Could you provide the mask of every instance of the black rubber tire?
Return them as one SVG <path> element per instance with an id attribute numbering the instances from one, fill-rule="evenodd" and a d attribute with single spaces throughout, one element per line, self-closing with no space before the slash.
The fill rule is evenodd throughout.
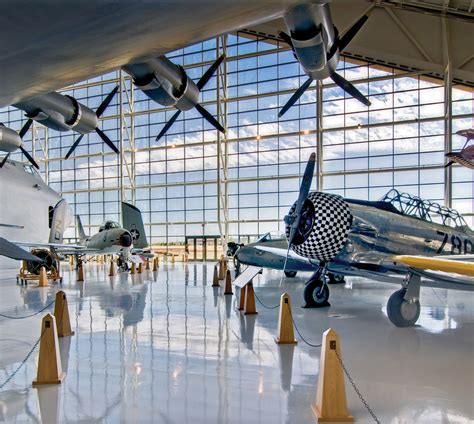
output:
<path id="1" fill-rule="evenodd" d="M 420 314 L 420 304 L 418 300 L 414 302 L 407 302 L 404 298 L 407 289 L 402 288 L 391 295 L 387 303 L 387 313 L 388 317 L 393 324 L 398 327 L 410 327 L 414 325 L 418 319 Z"/>
<path id="2" fill-rule="evenodd" d="M 317 280 L 309 281 L 305 286 L 303 294 L 306 308 L 318 308 L 323 307 L 330 306 L 328 301 L 329 297 L 329 289 L 326 284 L 321 291 L 322 282 Z"/>
<path id="3" fill-rule="evenodd" d="M 328 273 L 329 283 L 330 284 L 341 284 L 345 283 L 345 280 L 343 275 Z"/>
<path id="4" fill-rule="evenodd" d="M 297 274 L 297 271 L 285 271 L 284 273 L 286 277 L 290 278 L 294 278 Z"/>

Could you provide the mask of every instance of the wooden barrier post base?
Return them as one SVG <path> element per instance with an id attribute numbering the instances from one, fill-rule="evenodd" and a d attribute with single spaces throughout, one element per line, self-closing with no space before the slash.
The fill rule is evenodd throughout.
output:
<path id="1" fill-rule="evenodd" d="M 297 344 L 297 341 L 294 336 L 293 320 L 292 317 L 291 300 L 290 296 L 286 293 L 282 293 L 280 300 L 279 316 L 278 327 L 278 335 L 275 339 L 276 344 Z"/>
<path id="2" fill-rule="evenodd" d="M 239 306 L 238 310 L 240 311 L 244 310 L 245 302 L 246 286 L 240 288 L 240 299 Z"/>
<path id="3" fill-rule="evenodd" d="M 48 281 L 47 277 L 46 268 L 41 266 L 39 276 L 39 281 L 38 286 L 41 287 L 48 287 Z"/>
<path id="4" fill-rule="evenodd" d="M 218 287 L 220 286 L 219 282 L 218 273 L 218 266 L 217 264 L 214 266 L 213 279 L 212 287 Z"/>
<path id="5" fill-rule="evenodd" d="M 218 279 L 220 280 L 224 280 L 225 276 L 224 261 L 223 256 L 221 256 L 221 258 L 218 263 Z"/>
<path id="6" fill-rule="evenodd" d="M 257 314 L 255 300 L 253 285 L 252 281 L 245 286 L 246 288 L 245 293 L 244 314 L 246 315 L 253 314 Z"/>
<path id="7" fill-rule="evenodd" d="M 136 273 L 136 267 L 134 262 L 132 262 L 130 273 L 131 275 L 132 273 L 132 275 Z"/>
<path id="8" fill-rule="evenodd" d="M 148 270 L 150 270 L 150 263 L 148 258 L 147 257 L 146 262 L 145 269 Z"/>
<path id="9" fill-rule="evenodd" d="M 224 295 L 233 295 L 232 287 L 232 283 L 230 271 L 231 270 L 227 270 L 226 273 L 225 284 L 225 288 Z"/>
<path id="10" fill-rule="evenodd" d="M 84 281 L 84 272 L 82 263 L 80 263 L 78 267 L 77 276 L 77 281 L 80 282 Z"/>
<path id="11" fill-rule="evenodd" d="M 33 381 L 33 387 L 48 384 L 60 384 L 65 377 L 65 373 L 62 370 L 61 360 L 58 342 L 57 327 L 54 315 L 48 314 L 42 319 L 40 347 L 36 380 Z"/>
<path id="12" fill-rule="evenodd" d="M 348 413 L 343 370 L 337 355 L 341 358 L 340 341 L 338 334 L 331 328 L 324 332 L 321 351 L 320 364 L 316 398 L 316 403 L 311 405 L 313 411 L 319 422 L 354 422 L 354 418 Z"/>
<path id="13" fill-rule="evenodd" d="M 153 272 L 159 271 L 158 270 L 158 258 L 156 257 L 154 258 L 153 259 Z"/>
<path id="14" fill-rule="evenodd" d="M 141 261 L 138 265 L 138 268 L 137 273 L 140 274 L 142 273 L 143 269 L 143 267 Z"/>
<path id="15" fill-rule="evenodd" d="M 115 276 L 115 264 L 113 258 L 112 258 L 110 262 L 109 276 L 111 277 Z"/>
<path id="16" fill-rule="evenodd" d="M 57 291 L 55 299 L 54 316 L 56 321 L 58 337 L 62 337 L 74 335 L 74 333 L 71 329 L 68 308 L 68 304 L 65 292 L 63 291 Z"/>

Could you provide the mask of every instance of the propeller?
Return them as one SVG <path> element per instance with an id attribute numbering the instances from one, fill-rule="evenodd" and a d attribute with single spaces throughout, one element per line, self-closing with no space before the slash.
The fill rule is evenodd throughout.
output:
<path id="1" fill-rule="evenodd" d="M 96 110 L 96 115 L 99 119 L 103 113 L 109 105 L 119 88 L 118 84 L 107 96 L 102 102 Z M 95 130 L 99 136 L 115 153 L 119 154 L 119 151 L 112 141 L 110 139 L 100 128 L 96 127 Z M 86 134 L 81 134 L 76 140 L 67 153 L 64 159 L 68 159 L 75 150 L 84 136 Z"/>
<path id="2" fill-rule="evenodd" d="M 31 155 L 27 152 L 23 146 L 23 142 L 19 147 L 21 151 L 28 160 L 35 168 L 40 169 L 39 165 L 37 163 Z M 20 139 L 22 139 L 27 132 L 31 126 L 33 121 L 32 119 L 28 119 L 20 131 L 19 134 Z M 0 164 L 0 168 L 2 168 L 8 159 L 10 155 L 10 153 L 8 153 L 5 157 Z M 0 123 L 1 126 L 6 126 L 2 123 Z"/>
<path id="3" fill-rule="evenodd" d="M 343 51 L 368 19 L 368 15 L 364 15 L 350 28 L 340 39 L 337 35 L 337 29 L 335 28 L 336 39 L 333 45 L 327 55 L 328 62 L 332 57 L 336 50 Z M 330 76 L 334 83 L 351 96 L 367 106 L 371 105 L 370 101 L 351 83 L 336 72 L 332 72 Z M 309 78 L 293 95 L 279 112 L 278 116 L 280 117 L 292 107 L 309 87 L 313 79 Z M 280 38 L 290 46 L 296 58 L 296 55 L 291 37 L 287 34 L 283 32 L 279 33 Z"/>
<path id="4" fill-rule="evenodd" d="M 221 55 L 207 70 L 201 77 L 196 84 L 200 92 L 209 81 L 225 58 L 225 55 Z M 203 107 L 198 103 L 194 106 L 204 119 L 205 119 L 215 128 L 219 131 L 223 133 L 225 131 L 221 124 Z M 165 125 L 156 138 L 158 142 L 173 124 L 176 120 L 182 111 L 178 110 L 170 119 Z"/>
<path id="5" fill-rule="evenodd" d="M 294 210 L 291 215 L 285 216 L 285 224 L 290 226 L 290 230 L 288 240 L 288 247 L 283 269 L 283 273 L 285 272 L 289 255 L 290 249 L 300 224 L 302 215 L 301 214 L 304 204 L 304 203 L 308 196 L 312 181 L 315 167 L 316 155 L 314 151 L 310 156 L 307 163 L 299 191 L 299 196 Z"/>

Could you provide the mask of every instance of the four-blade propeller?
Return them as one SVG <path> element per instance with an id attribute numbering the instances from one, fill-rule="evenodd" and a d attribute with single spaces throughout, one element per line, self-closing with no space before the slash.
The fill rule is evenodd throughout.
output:
<path id="1" fill-rule="evenodd" d="M 208 69 L 202 76 L 196 84 L 199 90 L 201 92 L 204 87 L 209 81 L 225 58 L 222 54 Z M 215 128 L 219 131 L 223 133 L 225 131 L 221 124 L 205 109 L 198 103 L 195 106 L 196 109 L 202 116 L 205 119 Z M 183 111 L 178 110 L 170 119 L 165 125 L 156 138 L 158 142 L 173 124 L 181 113 Z"/>
<path id="2" fill-rule="evenodd" d="M 336 37 L 335 43 L 334 45 L 327 54 L 327 60 L 329 61 L 333 55 L 335 50 L 334 47 L 338 48 L 340 52 L 344 50 L 353 38 L 362 27 L 369 17 L 364 15 L 340 38 Z M 351 83 L 336 72 L 332 72 L 330 76 L 334 83 L 347 93 L 365 105 L 370 106 L 370 101 Z M 280 111 L 278 115 L 280 117 L 284 115 L 299 99 L 309 87 L 313 80 L 314 79 L 310 77 L 303 85 L 299 87 Z M 290 36 L 283 32 L 279 33 L 280 38 L 290 46 L 296 56 L 292 40 Z"/>
<path id="3" fill-rule="evenodd" d="M 96 111 L 97 118 L 100 118 L 103 113 L 109 105 L 119 88 L 118 84 L 107 96 L 101 103 Z M 98 126 L 95 130 L 99 137 L 118 155 L 119 151 L 112 141 L 109 138 Z M 76 140 L 69 150 L 65 157 L 67 160 L 77 147 L 85 134 L 81 134 Z"/>
<path id="4" fill-rule="evenodd" d="M 23 144 L 22 143 L 19 147 L 22 152 L 28 160 L 35 168 L 39 169 L 39 166 L 32 156 L 27 152 L 23 146 Z M 24 136 L 27 132 L 31 126 L 33 121 L 30 119 L 28 119 L 20 131 L 19 134 L 20 139 L 23 139 Z M 0 164 L 0 168 L 2 168 L 8 159 L 10 155 L 10 153 L 8 153 L 5 157 Z M 1 126 L 6 126 L 2 123 L 0 123 Z"/>
<path id="5" fill-rule="evenodd" d="M 314 173 L 316 157 L 316 153 L 312 153 L 309 158 L 305 170 L 301 184 L 298 198 L 295 209 L 289 215 L 285 216 L 284 223 L 290 227 L 288 239 L 288 248 L 283 269 L 283 273 L 285 272 L 289 255 L 289 252 L 301 222 L 303 206 L 308 196 Z"/>

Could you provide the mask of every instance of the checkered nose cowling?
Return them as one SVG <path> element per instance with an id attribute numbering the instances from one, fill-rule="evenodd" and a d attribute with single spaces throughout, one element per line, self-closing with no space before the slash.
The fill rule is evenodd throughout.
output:
<path id="1" fill-rule="evenodd" d="M 342 197 L 337 195 L 319 192 L 311 192 L 305 201 L 301 214 L 302 216 L 299 227 L 293 241 L 292 248 L 296 253 L 304 257 L 315 259 L 322 261 L 329 261 L 335 258 L 342 249 L 347 240 L 353 217 L 347 204 Z M 296 201 L 289 211 L 290 216 L 294 213 L 296 206 Z M 286 237 L 289 238 L 290 226 L 286 224 Z"/>

